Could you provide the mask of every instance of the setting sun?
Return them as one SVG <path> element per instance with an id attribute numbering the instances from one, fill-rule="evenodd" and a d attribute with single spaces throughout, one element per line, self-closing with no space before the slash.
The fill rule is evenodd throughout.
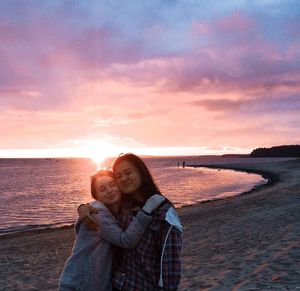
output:
<path id="1" fill-rule="evenodd" d="M 89 158 L 94 161 L 95 165 L 96 164 L 98 168 L 99 166 L 106 158 L 118 155 L 120 153 L 121 149 L 112 144 L 106 142 L 101 140 L 83 140 L 79 141 L 76 141 L 77 145 L 81 147 L 78 148 L 78 155 Z"/>

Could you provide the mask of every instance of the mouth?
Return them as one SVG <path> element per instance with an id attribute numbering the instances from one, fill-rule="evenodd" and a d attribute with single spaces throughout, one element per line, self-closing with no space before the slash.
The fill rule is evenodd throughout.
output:
<path id="1" fill-rule="evenodd" d="M 116 193 L 110 195 L 107 197 L 111 200 L 113 200 L 118 198 L 118 194 Z"/>

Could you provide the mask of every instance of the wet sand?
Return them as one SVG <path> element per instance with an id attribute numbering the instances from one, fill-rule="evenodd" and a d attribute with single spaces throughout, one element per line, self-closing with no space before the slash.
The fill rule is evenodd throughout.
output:
<path id="1" fill-rule="evenodd" d="M 179 290 L 300 290 L 300 159 L 292 161 L 252 164 L 215 165 L 220 168 L 240 169 L 248 171 L 261 173 L 272 179 L 271 183 L 247 194 L 221 200 L 200 204 L 179 209 L 179 213 L 185 228 L 182 256 L 183 262 L 183 274 Z M 73 228 L 67 227 L 62 229 L 36 231 L 4 236 L 0 237 L 0 290 L 57 290 L 59 277 L 66 259 L 70 255 L 74 239 Z"/>

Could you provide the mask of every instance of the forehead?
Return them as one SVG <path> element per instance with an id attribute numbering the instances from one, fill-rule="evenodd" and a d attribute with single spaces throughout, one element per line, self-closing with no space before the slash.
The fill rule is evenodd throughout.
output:
<path id="1" fill-rule="evenodd" d="M 120 172 L 128 169 L 136 169 L 136 167 L 131 163 L 125 160 L 126 161 L 122 161 L 116 168 L 116 172 Z"/>
<path id="2" fill-rule="evenodd" d="M 113 177 L 109 176 L 101 176 L 97 178 L 96 177 L 95 184 L 98 187 L 102 185 L 107 185 L 105 184 L 109 183 L 114 180 Z"/>

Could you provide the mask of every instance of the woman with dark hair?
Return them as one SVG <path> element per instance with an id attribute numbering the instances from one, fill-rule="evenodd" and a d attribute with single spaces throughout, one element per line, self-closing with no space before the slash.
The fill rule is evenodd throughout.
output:
<path id="1" fill-rule="evenodd" d="M 135 220 L 124 230 L 120 227 L 116 218 L 119 214 L 121 193 L 116 183 L 112 172 L 107 170 L 100 170 L 91 178 L 91 193 L 95 201 L 89 203 L 94 207 L 100 211 L 93 216 L 102 226 L 95 232 L 88 230 L 84 224 L 76 223 L 77 235 L 72 254 L 66 263 L 60 279 L 60 291 L 80 290 L 85 291 L 101 290 L 106 291 L 112 290 L 111 278 L 112 276 L 113 246 L 118 246 L 127 249 L 133 248 L 138 242 L 149 224 L 152 220 L 151 212 L 164 200 L 161 195 L 152 196 L 138 214 Z"/>
<path id="2" fill-rule="evenodd" d="M 141 176 L 141 182 L 139 187 L 135 191 L 139 192 L 142 196 L 146 199 L 153 195 L 154 194 L 161 194 L 161 193 L 152 176 L 149 170 L 143 161 L 137 156 L 133 154 L 129 153 L 125 154 L 123 154 L 118 157 L 114 162 L 113 167 L 113 171 L 118 182 L 119 183 L 123 185 L 122 181 L 123 181 L 122 177 L 120 174 L 121 170 L 124 168 L 124 164 L 128 166 L 130 164 L 134 166 L 138 171 L 140 176 Z M 120 164 L 122 168 L 120 170 Z M 131 195 L 133 194 L 130 191 Z M 124 173 L 126 174 L 126 170 Z M 124 194 L 126 194 L 125 191 Z"/>
<path id="3" fill-rule="evenodd" d="M 181 264 L 180 255 L 182 244 L 182 226 L 171 202 L 166 199 L 164 203 L 152 213 L 153 219 L 136 247 L 130 250 L 123 250 L 121 261 L 115 268 L 112 280 L 116 290 L 177 290 L 180 281 L 181 273 Z M 113 165 L 113 171 L 118 185 L 123 194 L 123 199 L 119 217 L 122 227 L 125 229 L 143 206 L 148 198 L 161 193 L 158 187 L 155 183 L 146 165 L 138 156 L 131 154 L 125 154 L 119 156 L 115 161 Z M 94 225 L 90 218 L 88 207 L 79 207 L 79 216 L 88 221 L 87 224 Z"/>

